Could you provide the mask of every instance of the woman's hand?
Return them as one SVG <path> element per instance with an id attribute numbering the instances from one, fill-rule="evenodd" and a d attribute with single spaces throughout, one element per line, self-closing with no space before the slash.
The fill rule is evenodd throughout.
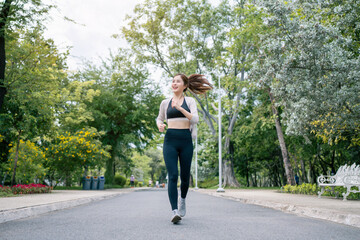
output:
<path id="1" fill-rule="evenodd" d="M 180 105 L 180 101 L 172 99 L 172 104 L 171 105 L 173 109 L 174 107 L 178 110 L 180 110 L 181 106 Z"/>
<path id="2" fill-rule="evenodd" d="M 158 123 L 158 128 L 160 132 L 164 132 L 166 125 L 167 124 L 160 123 L 159 125 Z"/>

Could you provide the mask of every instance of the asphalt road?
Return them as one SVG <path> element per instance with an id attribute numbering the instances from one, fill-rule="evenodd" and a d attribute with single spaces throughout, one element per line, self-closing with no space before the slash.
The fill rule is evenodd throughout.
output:
<path id="1" fill-rule="evenodd" d="M 301 240 L 316 239 L 342 239 L 351 240 L 360 239 L 360 229 L 330 222 L 300 217 L 275 210 L 253 205 L 249 205 L 234 201 L 200 194 L 195 192 L 189 192 L 187 203 L 187 214 L 180 223 L 175 225 L 170 222 L 171 213 L 166 190 L 153 190 L 151 191 L 140 191 L 122 195 L 113 198 L 92 203 L 27 219 L 13 221 L 0 224 L 0 240 L 34 239 L 38 240 L 75 239 L 100 239 L 104 240 L 113 239 L 147 239 L 165 240 L 188 239 L 205 240 L 218 239 L 297 239 Z"/>

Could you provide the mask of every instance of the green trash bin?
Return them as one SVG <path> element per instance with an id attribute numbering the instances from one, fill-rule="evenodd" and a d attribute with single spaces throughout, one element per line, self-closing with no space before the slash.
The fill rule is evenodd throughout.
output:
<path id="1" fill-rule="evenodd" d="M 105 178 L 104 176 L 99 176 L 98 179 L 98 190 L 104 190 Z"/>
<path id="2" fill-rule="evenodd" d="M 98 177 L 97 176 L 93 176 L 92 178 L 91 176 L 91 190 L 97 190 L 98 186 Z"/>
<path id="3" fill-rule="evenodd" d="M 90 190 L 91 184 L 91 180 L 90 176 L 85 176 L 87 177 L 83 177 L 83 190 Z"/>

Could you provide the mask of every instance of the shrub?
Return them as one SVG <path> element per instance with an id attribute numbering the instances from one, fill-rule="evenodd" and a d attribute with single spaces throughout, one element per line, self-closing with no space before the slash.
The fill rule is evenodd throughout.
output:
<path id="1" fill-rule="evenodd" d="M 12 192 L 15 194 L 25 194 L 42 193 L 50 193 L 52 189 L 52 188 L 45 185 L 39 184 L 35 184 L 23 185 L 19 184 L 12 187 Z"/>
<path id="2" fill-rule="evenodd" d="M 25 184 L 31 183 L 35 181 L 41 181 L 44 179 L 46 168 L 42 165 L 48 161 L 46 157 L 44 152 L 37 146 L 33 142 L 20 140 L 17 165 L 16 177 L 15 181 L 18 183 Z M 14 164 L 16 152 L 16 146 L 12 146 L 13 144 L 8 145 L 13 147 L 9 151 L 9 158 L 7 163 L 5 166 L 9 175 L 12 175 Z"/>
<path id="3" fill-rule="evenodd" d="M 8 194 L 12 193 L 15 194 L 25 194 L 44 193 L 50 193 L 52 189 L 52 187 L 40 184 L 30 184 L 26 185 L 18 184 L 19 185 L 15 185 L 12 187 L 0 186 L 0 192 L 4 192 Z"/>
<path id="4" fill-rule="evenodd" d="M 114 178 L 114 183 L 117 185 L 124 186 L 126 183 L 126 178 L 124 176 L 117 174 L 116 174 Z"/>
<path id="5" fill-rule="evenodd" d="M 210 188 L 215 186 L 219 184 L 219 180 L 218 177 L 214 177 L 216 178 L 205 179 L 204 181 L 200 181 L 198 184 L 200 188 Z"/>
<path id="6" fill-rule="evenodd" d="M 7 194 L 11 194 L 12 192 L 11 188 L 9 187 L 0 185 L 0 192 L 7 193 Z"/>
<path id="7" fill-rule="evenodd" d="M 316 184 L 304 183 L 300 185 L 293 185 L 295 186 L 290 185 L 286 185 L 282 188 L 285 193 L 302 194 L 313 195 L 317 195 L 320 190 L 320 187 Z M 338 197 L 343 197 L 342 193 L 346 193 L 346 188 L 342 187 L 335 187 L 334 190 L 335 193 L 338 193 Z M 360 199 L 360 193 L 350 193 L 347 199 Z M 327 187 L 324 189 L 329 190 L 324 192 L 323 196 L 336 196 L 331 192 L 328 191 L 331 190 L 331 187 Z"/>
<path id="8" fill-rule="evenodd" d="M 304 183 L 300 185 L 286 185 L 283 187 L 284 191 L 284 192 L 289 193 L 299 194 L 316 195 L 319 190 L 319 189 L 317 185 L 318 184 L 314 184 Z"/>

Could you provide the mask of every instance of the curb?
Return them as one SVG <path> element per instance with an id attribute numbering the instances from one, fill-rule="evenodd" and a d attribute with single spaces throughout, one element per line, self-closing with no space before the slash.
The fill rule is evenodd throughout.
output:
<path id="1" fill-rule="evenodd" d="M 354 227 L 360 228 L 360 215 L 350 214 L 344 213 L 337 211 L 327 209 L 315 208 L 299 206 L 288 204 L 279 203 L 267 201 L 253 200 L 241 198 L 238 198 L 217 193 L 210 193 L 200 192 L 198 193 L 207 194 L 213 196 L 232 200 L 241 202 L 245 204 L 251 204 L 282 211 L 282 212 L 289 213 L 304 217 L 308 217 L 313 218 L 330 221 Z"/>
<path id="2" fill-rule="evenodd" d="M 0 211 L 0 224 L 6 222 L 25 218 L 37 216 L 46 213 L 59 210 L 70 208 L 81 205 L 87 204 L 92 202 L 106 199 L 114 197 L 126 193 L 122 192 L 120 193 L 116 193 L 107 195 L 92 197 L 86 197 L 73 200 L 64 201 L 55 203 L 45 204 L 34 206 L 15 209 Z"/>

